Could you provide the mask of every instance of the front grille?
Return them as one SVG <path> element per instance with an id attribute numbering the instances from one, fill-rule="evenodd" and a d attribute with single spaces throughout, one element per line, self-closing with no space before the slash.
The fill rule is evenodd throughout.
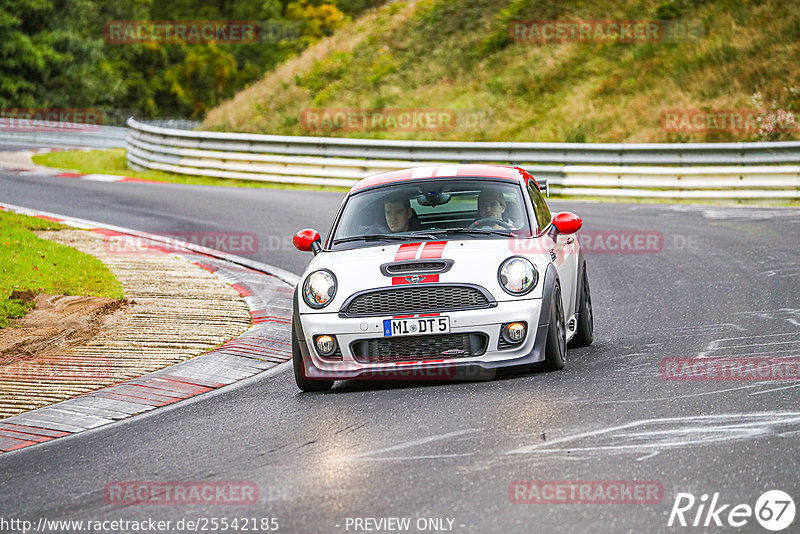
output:
<path id="1" fill-rule="evenodd" d="M 343 309 L 344 314 L 350 316 L 398 315 L 454 310 L 482 308 L 494 305 L 484 293 L 476 287 L 468 286 L 455 286 L 433 285 L 391 289 L 386 289 L 362 294 L 355 297 Z"/>
<path id="2" fill-rule="evenodd" d="M 442 335 L 395 337 L 361 340 L 351 343 L 351 351 L 355 360 L 360 363 L 387 363 L 407 361 L 416 361 L 428 359 L 453 359 L 479 356 L 485 353 L 488 342 L 488 336 L 478 333 L 467 334 L 446 334 Z M 449 355 L 445 351 L 453 351 Z"/>
<path id="3" fill-rule="evenodd" d="M 334 361 L 342 361 L 343 359 L 343 355 L 340 347 L 338 345 L 336 349 L 331 355 L 325 356 L 322 355 L 318 353 L 318 354 L 323 360 Z"/>
<path id="4" fill-rule="evenodd" d="M 506 340 L 501 334 L 498 340 L 498 350 L 507 350 L 520 347 L 524 339 L 520 342 L 512 343 Z"/>

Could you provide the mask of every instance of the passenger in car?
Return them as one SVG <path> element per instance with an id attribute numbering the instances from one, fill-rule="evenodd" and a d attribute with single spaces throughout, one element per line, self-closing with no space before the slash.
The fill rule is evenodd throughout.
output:
<path id="1" fill-rule="evenodd" d="M 420 225 L 417 214 L 413 208 L 411 208 L 409 198 L 403 194 L 398 196 L 390 197 L 384 200 L 384 215 L 389 232 L 396 233 L 420 230 Z"/>
<path id="2" fill-rule="evenodd" d="M 405 232 L 409 230 L 409 223 L 414 213 L 410 207 L 410 203 L 407 197 L 389 197 L 384 203 L 384 213 L 387 225 L 390 231 L 395 233 L 400 232 Z"/>

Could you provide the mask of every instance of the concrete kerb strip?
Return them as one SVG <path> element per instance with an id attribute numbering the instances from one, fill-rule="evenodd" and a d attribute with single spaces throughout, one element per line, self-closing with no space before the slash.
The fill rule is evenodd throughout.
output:
<path id="1" fill-rule="evenodd" d="M 212 272 L 239 292 L 249 307 L 253 323 L 248 330 L 214 350 L 169 367 L 71 399 L 0 420 L 0 453 L 14 450 L 101 426 L 205 393 L 256 375 L 291 359 L 291 323 L 293 286 L 300 280 L 296 275 L 270 265 L 169 238 L 119 227 L 1 203 L 0 209 L 47 218 L 78 228 L 94 230 L 109 236 L 131 236 L 152 241 L 155 248 L 182 258 Z"/>
<path id="2" fill-rule="evenodd" d="M 122 234 L 143 238 L 186 251 L 208 256 L 276 277 L 293 287 L 299 282 L 299 277 L 292 273 L 274 266 L 239 256 L 230 254 L 172 238 L 126 228 L 73 217 L 65 216 L 44 211 L 31 209 L 6 203 L 0 203 L 0 207 L 23 215 L 42 216 L 61 220 L 65 224 L 78 228 L 87 229 L 100 228 Z"/>
<path id="3" fill-rule="evenodd" d="M 139 231 L 51 213 L 8 204 L 0 204 L 8 209 L 22 214 L 35 215 L 41 215 L 64 220 L 66 224 L 84 229 L 101 228 L 170 245 L 179 247 L 185 250 L 202 254 L 226 261 L 264 273 L 275 276 L 293 287 L 298 283 L 299 278 L 294 274 L 274 266 L 179 240 Z M 27 159 L 29 163 L 23 161 L 12 167 L 2 167 L 4 162 L 0 161 L 0 168 L 17 171 L 21 174 L 34 174 L 58 176 L 74 175 L 84 177 L 112 177 L 116 180 L 99 179 L 96 181 L 134 181 L 163 183 L 152 180 L 143 180 L 129 177 L 105 175 L 89 175 L 77 174 L 32 163 L 29 159 L 33 153 L 42 153 L 54 151 L 50 149 L 20 151 L 12 154 Z"/>

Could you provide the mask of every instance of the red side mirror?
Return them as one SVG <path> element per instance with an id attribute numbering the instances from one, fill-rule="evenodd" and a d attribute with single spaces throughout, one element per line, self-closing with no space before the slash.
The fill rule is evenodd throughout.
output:
<path id="1" fill-rule="evenodd" d="M 321 248 L 320 240 L 321 242 L 320 234 L 315 230 L 309 228 L 298 231 L 293 238 L 293 245 L 299 250 L 305 252 L 313 251 L 316 254 Z"/>
<path id="2" fill-rule="evenodd" d="M 562 212 L 557 214 L 553 217 L 552 222 L 556 229 L 562 234 L 568 235 L 577 232 L 582 226 L 582 219 L 576 214 L 569 212 Z"/>

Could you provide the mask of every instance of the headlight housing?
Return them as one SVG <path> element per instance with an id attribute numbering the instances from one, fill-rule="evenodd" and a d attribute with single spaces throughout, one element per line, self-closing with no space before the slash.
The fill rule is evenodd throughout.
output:
<path id="1" fill-rule="evenodd" d="M 508 293 L 515 296 L 525 295 L 533 289 L 537 285 L 539 276 L 538 272 L 533 264 L 526 258 L 520 256 L 516 256 L 507 259 L 501 265 L 498 271 L 498 279 L 502 288 Z"/>
<path id="2" fill-rule="evenodd" d="M 322 269 L 314 272 L 308 275 L 303 285 L 302 296 L 307 305 L 316 309 L 321 309 L 330 303 L 333 299 L 336 293 L 337 283 L 335 275 L 330 271 L 326 269 Z"/>

